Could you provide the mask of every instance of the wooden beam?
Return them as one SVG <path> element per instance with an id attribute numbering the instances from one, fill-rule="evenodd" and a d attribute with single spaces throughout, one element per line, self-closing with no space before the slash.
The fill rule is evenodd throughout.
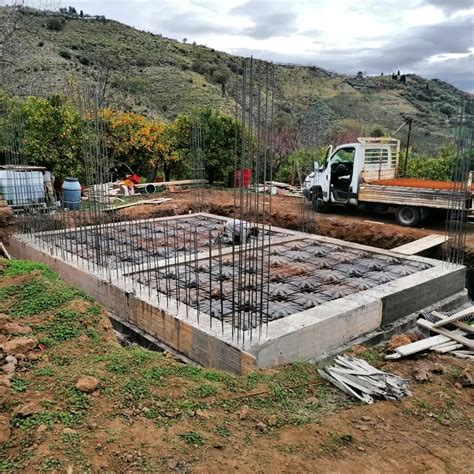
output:
<path id="1" fill-rule="evenodd" d="M 474 313 L 474 306 L 461 310 L 449 317 L 441 313 L 436 311 L 432 312 L 432 314 L 441 319 L 432 325 L 434 328 L 443 326 L 447 324 L 458 322 L 459 319 Z M 470 327 L 470 326 L 466 324 L 464 325 Z M 470 328 L 473 330 L 474 332 L 474 328 Z M 474 320 L 474 315 L 473 318 Z"/>
<path id="2" fill-rule="evenodd" d="M 468 338 L 463 336 L 457 335 L 453 331 L 449 331 L 445 329 L 441 328 L 434 328 L 432 323 L 424 319 L 418 319 L 417 322 L 418 325 L 434 332 L 448 337 L 453 340 L 462 344 L 471 349 L 474 349 L 474 340 Z"/>
<path id="3" fill-rule="evenodd" d="M 392 251 L 406 255 L 415 255 L 425 250 L 441 245 L 449 239 L 443 235 L 432 234 L 422 238 L 404 245 L 392 249 Z"/>

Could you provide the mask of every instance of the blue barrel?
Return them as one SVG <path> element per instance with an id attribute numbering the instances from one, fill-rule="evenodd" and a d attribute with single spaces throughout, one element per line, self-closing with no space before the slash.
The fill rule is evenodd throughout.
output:
<path id="1" fill-rule="evenodd" d="M 81 196 L 81 186 L 77 178 L 66 177 L 62 186 L 63 196 L 63 206 L 68 209 L 73 210 L 78 210 L 80 206 Z"/>

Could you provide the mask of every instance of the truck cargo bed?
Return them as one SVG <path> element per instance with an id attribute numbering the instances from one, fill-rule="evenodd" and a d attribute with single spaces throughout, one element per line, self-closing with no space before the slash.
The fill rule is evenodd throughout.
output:
<path id="1" fill-rule="evenodd" d="M 381 180 L 368 183 L 361 183 L 359 188 L 358 199 L 359 202 L 371 202 L 398 205 L 412 206 L 447 209 L 453 204 L 454 196 L 451 190 L 451 183 L 446 182 L 400 179 L 393 179 L 391 180 Z M 417 182 L 416 186 L 409 186 Z"/>

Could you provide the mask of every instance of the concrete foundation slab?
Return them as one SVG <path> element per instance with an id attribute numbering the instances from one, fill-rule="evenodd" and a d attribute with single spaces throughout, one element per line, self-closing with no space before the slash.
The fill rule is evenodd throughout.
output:
<path id="1" fill-rule="evenodd" d="M 211 301 L 210 307 L 201 305 L 195 288 L 187 292 L 179 278 L 190 263 L 178 255 L 173 265 L 161 266 L 159 257 L 150 263 L 131 266 L 122 271 L 90 265 L 86 255 L 75 254 L 73 244 L 60 255 L 47 253 L 38 237 L 34 242 L 21 236 L 11 237 L 9 249 L 14 257 L 42 261 L 55 270 L 68 282 L 79 287 L 97 299 L 131 327 L 135 327 L 201 365 L 239 373 L 258 367 L 265 367 L 293 361 L 317 358 L 357 339 L 463 290 L 465 278 L 465 268 L 422 257 L 406 255 L 320 236 L 315 236 L 272 227 L 270 236 L 272 243 L 267 262 L 260 267 L 269 275 L 268 292 L 262 293 L 259 300 L 237 306 L 231 303 L 236 286 L 230 271 L 226 280 L 212 272 L 217 258 L 215 251 L 198 253 L 196 273 L 198 280 L 202 279 L 199 290 L 206 294 L 205 301 Z M 251 304 L 259 304 L 268 323 L 261 332 L 256 329 Z M 211 225 L 220 225 L 226 218 L 205 214 L 178 217 L 178 219 L 201 219 Z M 258 276 L 251 272 L 251 254 L 245 257 L 248 267 L 248 284 L 258 284 Z M 221 252 L 224 265 L 232 266 L 232 248 Z M 172 277 L 173 285 L 157 287 L 156 281 L 165 282 Z M 162 218 L 163 226 L 168 221 L 177 218 Z M 138 221 L 137 228 L 143 227 L 147 223 Z M 236 326 L 242 336 L 236 339 Z M 214 295 L 219 304 L 212 304 Z"/>

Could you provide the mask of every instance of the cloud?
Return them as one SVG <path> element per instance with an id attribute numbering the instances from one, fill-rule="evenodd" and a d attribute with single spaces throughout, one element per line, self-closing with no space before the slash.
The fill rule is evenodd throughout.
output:
<path id="1" fill-rule="evenodd" d="M 474 6 L 472 0 L 424 0 L 424 4 L 434 6 L 444 11 L 445 13 L 450 14 L 456 11 L 461 10 L 465 10 L 470 9 Z"/>
<path id="2" fill-rule="evenodd" d="M 266 39 L 277 36 L 284 36 L 296 33 L 298 29 L 296 22 L 298 16 L 291 3 L 283 1 L 268 1 L 250 0 L 243 4 L 231 9 L 229 13 L 233 15 L 247 17 L 254 25 L 244 29 L 242 33 L 256 39 Z"/>

